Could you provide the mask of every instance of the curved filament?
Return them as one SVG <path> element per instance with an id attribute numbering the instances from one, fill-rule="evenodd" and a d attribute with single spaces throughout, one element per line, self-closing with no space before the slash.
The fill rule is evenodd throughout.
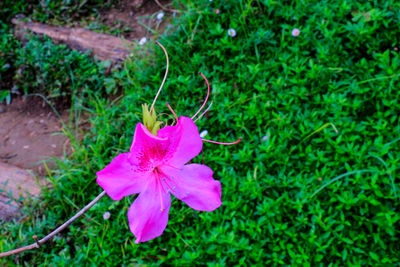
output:
<path id="1" fill-rule="evenodd" d="M 162 185 L 162 181 L 161 181 L 157 171 L 154 172 L 154 173 L 156 177 L 156 181 L 155 186 L 158 187 L 158 191 L 160 200 L 160 205 L 161 211 L 164 211 L 164 204 L 163 199 L 162 192 L 165 192 L 163 187 Z"/>
<path id="2" fill-rule="evenodd" d="M 204 107 L 206 104 L 207 103 L 210 92 L 210 88 L 209 83 L 205 76 L 200 72 L 199 73 L 205 80 L 207 84 L 208 89 L 206 98 L 203 104 L 200 108 L 196 113 L 196 114 L 192 116 L 192 121 Z"/>
<path id="3" fill-rule="evenodd" d="M 165 48 L 157 41 L 155 41 L 156 44 L 160 46 L 163 50 L 165 54 L 167 63 L 165 74 L 161 85 L 154 99 L 150 109 L 150 113 L 153 110 L 155 103 L 162 89 L 166 79 L 168 73 L 169 65 L 169 61 L 168 54 Z"/>
<path id="4" fill-rule="evenodd" d="M 210 104 L 204 112 L 196 118 L 197 119 L 193 121 L 195 122 L 203 117 L 206 112 L 210 109 L 213 103 L 213 102 L 212 100 Z"/>
<path id="5" fill-rule="evenodd" d="M 219 142 L 210 140 L 202 139 L 202 141 L 216 144 L 225 145 L 234 145 L 240 142 L 242 138 L 241 137 L 236 141 L 231 143 Z"/>
<path id="6" fill-rule="evenodd" d="M 174 116 L 178 124 L 178 118 L 176 114 L 172 108 L 169 104 L 170 103 L 166 103 L 166 105 L 170 110 Z"/>

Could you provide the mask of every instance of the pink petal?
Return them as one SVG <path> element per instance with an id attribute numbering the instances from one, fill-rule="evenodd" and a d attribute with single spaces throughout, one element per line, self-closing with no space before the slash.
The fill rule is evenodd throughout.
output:
<path id="1" fill-rule="evenodd" d="M 176 197 L 194 209 L 202 211 L 212 211 L 219 207 L 222 204 L 221 199 L 221 186 L 219 181 L 212 179 L 213 172 L 207 165 L 194 164 L 184 165 L 181 169 L 178 169 L 163 165 L 159 169 L 167 176 L 166 181 L 172 188 L 171 193 Z"/>
<path id="2" fill-rule="evenodd" d="M 113 200 L 119 200 L 126 196 L 133 194 L 139 193 L 144 189 L 147 182 L 149 174 L 137 172 L 135 167 L 131 165 L 129 161 L 128 162 L 129 153 L 122 153 L 113 159 L 110 164 L 103 169 L 97 173 L 97 182 L 106 192 Z"/>
<path id="3" fill-rule="evenodd" d="M 161 235 L 165 229 L 168 223 L 168 215 L 171 203 L 170 194 L 163 190 L 159 190 L 155 183 L 153 178 L 148 187 L 145 191 L 141 192 L 129 209 L 128 213 L 128 217 L 130 229 L 137 239 L 136 239 L 135 243 L 148 241 Z M 161 200 L 160 197 L 160 191 L 161 193 Z"/>
<path id="4" fill-rule="evenodd" d="M 149 171 L 153 169 L 153 166 L 158 166 L 159 162 L 163 161 L 165 157 L 168 153 L 170 145 L 170 141 L 166 138 L 161 138 L 151 134 L 149 130 L 142 124 L 138 123 L 136 127 L 134 136 L 133 141 L 131 146 L 129 159 L 132 164 L 136 166 L 141 171 Z"/>
<path id="5" fill-rule="evenodd" d="M 169 137 L 171 144 L 169 149 L 174 152 L 170 159 L 167 160 L 168 164 L 177 167 L 181 167 L 199 154 L 202 148 L 203 143 L 199 134 L 198 129 L 193 120 L 187 117 L 180 117 L 177 126 L 168 126 L 163 128 L 158 131 L 158 137 Z"/>

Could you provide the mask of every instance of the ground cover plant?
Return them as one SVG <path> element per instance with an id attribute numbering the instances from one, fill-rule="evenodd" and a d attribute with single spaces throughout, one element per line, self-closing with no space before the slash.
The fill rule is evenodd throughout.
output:
<path id="1" fill-rule="evenodd" d="M 37 1 L 3 1 L 0 6 L 0 102 L 6 101 L 9 105 L 13 97 L 18 95 L 39 94 L 45 96 L 50 102 L 59 106 L 61 101 L 66 102 L 61 105 L 68 106 L 73 98 L 77 95 L 83 96 L 88 91 L 98 94 L 114 94 L 119 88 L 119 78 L 109 74 L 104 75 L 106 69 L 110 66 L 110 62 L 94 62 L 89 55 L 66 49 L 66 45 L 55 45 L 48 37 L 42 38 L 32 35 L 26 35 L 23 41 L 19 41 L 13 34 L 13 29 L 11 25 L 11 19 L 20 16 L 26 16 L 37 21 L 44 22 L 51 20 L 57 24 L 67 24 L 77 15 L 98 14 L 94 11 L 111 5 L 101 5 L 100 1 L 73 1 L 48 1 L 48 3 Z M 64 16 L 58 16 L 61 12 Z"/>
<path id="2" fill-rule="evenodd" d="M 350 1 L 215 1 L 184 2 L 184 11 L 176 22 L 175 32 L 160 39 L 170 54 L 170 73 L 156 108 L 160 113 L 169 111 L 161 102 L 166 100 L 182 115 L 191 115 L 194 106 L 200 106 L 204 97 L 204 83 L 197 73 L 201 71 L 209 80 L 212 87 L 211 96 L 214 103 L 210 112 L 198 124 L 199 129 L 208 131 L 208 138 L 231 141 L 240 134 L 244 139 L 234 149 L 207 144 L 204 157 L 222 186 L 222 206 L 212 213 L 198 213 L 173 198 L 168 227 L 160 238 L 136 246 L 128 229 L 126 214 L 134 198 L 124 199 L 118 202 L 105 198 L 90 210 L 84 217 L 41 249 L 2 260 L 6 264 L 68 265 L 85 262 L 89 265 L 207 265 L 211 266 L 234 265 L 303 265 L 307 266 L 342 265 L 394 265 L 399 263 L 400 196 L 398 179 L 400 128 L 399 84 L 400 58 L 398 50 L 400 29 L 399 4 L 394 1 L 377 2 Z M 31 242 L 32 235 L 45 236 L 50 229 L 63 222 L 100 192 L 95 180 L 95 172 L 105 167 L 116 154 L 128 151 L 136 123 L 140 121 L 141 104 L 151 101 L 163 77 L 165 55 L 149 46 L 141 50 L 145 56 L 127 60 L 125 65 L 124 96 L 110 101 L 96 96 L 86 98 L 85 109 L 90 110 L 92 129 L 81 142 L 76 141 L 72 157 L 59 163 L 59 169 L 48 178 L 53 186 L 34 207 L 28 207 L 24 223 L 4 223 L 1 232 L 0 249 L 4 251 Z M 193 162 L 201 162 L 201 155 Z"/>
<path id="3" fill-rule="evenodd" d="M 2 80 L 0 90 L 0 103 L 5 99 L 9 105 L 12 98 L 18 95 L 30 95 L 39 94 L 45 96 L 49 102 L 59 106 L 69 106 L 73 98 L 78 96 L 84 98 L 87 92 L 100 95 L 114 95 L 120 88 L 119 76 L 124 75 L 124 73 L 111 73 L 104 75 L 112 62 L 94 62 L 88 54 L 83 54 L 77 51 L 67 49 L 65 45 L 54 45 L 52 41 L 48 38 L 42 38 L 32 35 L 28 36 L 25 44 L 21 44 L 11 33 L 5 33 L 1 44 L 3 49 L 1 53 L 5 55 L 1 60 L 3 64 L 0 73 Z"/>
<path id="4" fill-rule="evenodd" d="M 59 0 L 51 1 L 47 0 L 43 1 L 36 0 L 20 1 L 5 0 L 0 3 L 1 20 L 8 22 L 17 15 L 22 16 L 26 16 L 36 21 L 47 23 L 50 21 L 57 24 L 65 24 L 70 22 L 83 16 L 89 16 L 96 17 L 101 9 L 108 8 L 119 3 L 119 1 L 88 0 Z"/>

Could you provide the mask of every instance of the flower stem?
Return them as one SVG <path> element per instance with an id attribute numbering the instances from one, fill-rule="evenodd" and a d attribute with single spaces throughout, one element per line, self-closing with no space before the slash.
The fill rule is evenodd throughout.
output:
<path id="1" fill-rule="evenodd" d="M 1 253 L 0 254 L 0 258 L 30 250 L 37 248 L 41 245 L 49 240 L 57 234 L 67 227 L 74 221 L 82 215 L 88 210 L 106 194 L 106 192 L 104 191 L 101 193 L 93 200 L 83 208 L 71 218 L 56 229 L 52 232 L 40 240 L 37 240 L 34 238 L 36 242 L 30 245 L 13 250 Z"/>

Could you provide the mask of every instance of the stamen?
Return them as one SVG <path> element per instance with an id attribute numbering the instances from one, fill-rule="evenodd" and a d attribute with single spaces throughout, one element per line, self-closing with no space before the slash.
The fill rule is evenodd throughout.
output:
<path id="1" fill-rule="evenodd" d="M 174 116 L 177 122 L 178 122 L 178 118 L 176 114 L 172 108 L 167 101 L 166 105 L 170 110 Z"/>
<path id="2" fill-rule="evenodd" d="M 156 118 L 157 118 L 157 120 L 163 115 L 165 115 L 169 117 L 167 118 L 172 118 L 170 119 L 174 120 L 174 124 L 175 123 L 175 119 L 173 115 L 166 113 L 159 113 Z"/>
<path id="3" fill-rule="evenodd" d="M 193 121 L 195 122 L 203 117 L 203 114 L 204 116 L 206 112 L 207 113 L 209 109 L 210 109 L 213 104 L 213 102 L 212 100 L 210 104 L 205 111 L 195 120 Z"/>
<path id="4" fill-rule="evenodd" d="M 164 182 L 172 192 L 176 193 L 176 191 L 166 182 L 168 181 L 164 181 Z M 168 180 L 171 181 L 173 180 Z"/>
<path id="5" fill-rule="evenodd" d="M 156 44 L 160 46 L 163 50 L 166 56 L 167 65 L 166 68 L 165 74 L 161 85 L 154 99 L 150 109 L 150 113 L 153 110 L 155 103 L 161 91 L 166 79 L 168 73 L 169 65 L 169 61 L 168 54 L 165 48 L 157 41 L 155 41 Z"/>
<path id="6" fill-rule="evenodd" d="M 210 140 L 202 139 L 202 141 L 203 141 L 216 144 L 225 145 L 234 145 L 240 142 L 242 138 L 240 137 L 237 141 L 230 143 L 219 142 Z"/>
<path id="7" fill-rule="evenodd" d="M 161 211 L 164 211 L 163 198 L 162 200 L 161 190 L 161 186 L 159 186 L 159 190 L 160 198 Z"/>
<path id="8" fill-rule="evenodd" d="M 163 163 L 165 164 L 162 165 L 164 165 L 177 170 L 183 170 L 180 168 L 178 168 L 168 164 Z M 162 173 L 164 172 L 159 171 Z"/>
<path id="9" fill-rule="evenodd" d="M 173 188 L 171 188 L 172 191 L 175 187 L 176 188 L 177 185 L 175 181 L 169 177 L 163 172 L 160 169 L 159 172 L 165 179 L 174 184 Z M 176 169 L 181 170 L 181 169 L 167 165 L 168 164 L 163 164 L 165 165 Z M 170 185 L 165 182 L 168 186 Z"/>
<path id="10" fill-rule="evenodd" d="M 162 195 L 161 188 L 162 190 L 162 183 L 160 179 L 159 178 L 157 170 L 154 173 L 156 177 L 156 181 L 157 185 L 156 185 L 158 188 L 160 200 L 161 211 L 164 211 L 164 205 Z"/>
<path id="11" fill-rule="evenodd" d="M 203 104 L 200 108 L 196 113 L 193 117 L 192 115 L 192 121 L 196 116 L 204 107 L 208 100 L 208 99 L 210 92 L 210 87 L 208 81 L 204 75 L 200 72 L 199 73 L 205 80 L 207 84 L 208 89 L 206 98 Z"/>

